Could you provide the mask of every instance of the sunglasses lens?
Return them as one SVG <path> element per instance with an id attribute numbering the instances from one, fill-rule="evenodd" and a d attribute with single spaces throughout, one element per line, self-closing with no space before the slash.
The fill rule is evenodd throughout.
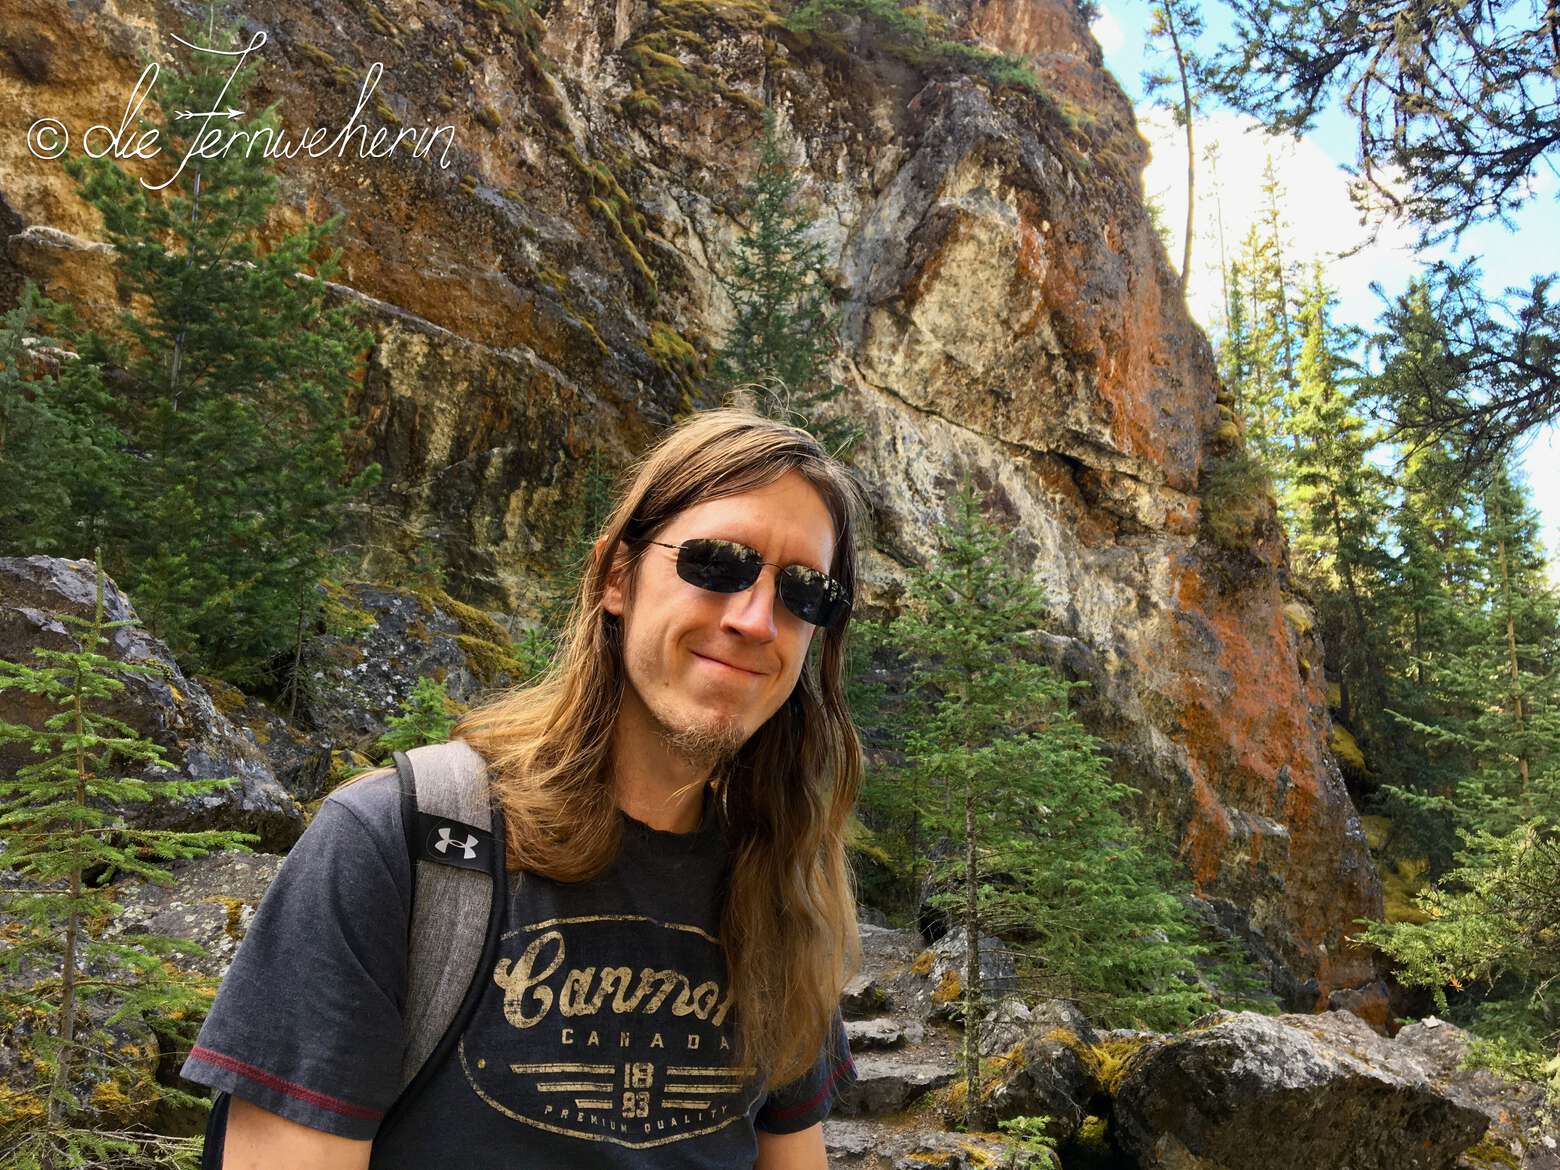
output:
<path id="1" fill-rule="evenodd" d="M 762 570 L 762 558 L 756 551 L 730 541 L 710 539 L 692 539 L 681 544 L 678 560 L 678 572 L 682 579 L 697 587 L 719 593 L 739 592 L 753 586 Z"/>
<path id="2" fill-rule="evenodd" d="M 686 540 L 679 548 L 677 571 L 683 580 L 699 588 L 719 593 L 737 593 L 752 587 L 760 576 L 764 563 L 760 552 L 735 542 L 709 538 Z M 780 571 L 778 582 L 780 598 L 789 610 L 804 621 L 820 627 L 829 627 L 849 614 L 851 603 L 843 586 L 830 575 L 794 564 Z"/>
<path id="3" fill-rule="evenodd" d="M 781 572 L 779 579 L 780 597 L 791 611 L 803 620 L 820 627 L 832 626 L 849 612 L 850 604 L 843 588 L 832 576 L 800 566 L 790 566 Z"/>

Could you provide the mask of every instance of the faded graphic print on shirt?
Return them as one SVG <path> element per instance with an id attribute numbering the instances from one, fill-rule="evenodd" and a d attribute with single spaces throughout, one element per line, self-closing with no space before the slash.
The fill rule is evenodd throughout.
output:
<path id="1" fill-rule="evenodd" d="M 732 1067 L 729 1018 L 733 1000 L 723 985 L 724 965 L 718 941 L 701 927 L 624 914 L 554 918 L 505 933 L 491 977 L 498 993 L 486 996 L 480 1011 L 500 1009 L 509 1028 L 469 1028 L 458 1053 L 467 1081 L 482 1100 L 505 1116 L 555 1133 L 640 1147 L 656 1146 L 712 1132 L 747 1117 L 757 1093 L 753 1068 Z M 654 955 L 664 966 L 636 966 L 623 962 L 624 955 Z"/>

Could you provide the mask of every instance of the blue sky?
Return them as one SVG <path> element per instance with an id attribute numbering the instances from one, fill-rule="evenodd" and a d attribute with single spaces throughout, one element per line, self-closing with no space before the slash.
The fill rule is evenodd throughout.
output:
<path id="1" fill-rule="evenodd" d="M 1257 212 L 1263 168 L 1270 157 L 1287 196 L 1284 206 L 1298 259 L 1323 258 L 1339 294 L 1338 319 L 1367 327 L 1373 324 L 1382 304 L 1368 286 L 1377 280 L 1389 295 L 1400 291 L 1428 254 L 1415 251 L 1411 229 L 1383 224 L 1373 240 L 1348 201 L 1345 165 L 1354 161 L 1354 124 L 1340 114 L 1327 115 L 1304 140 L 1269 138 L 1246 116 L 1209 106 L 1194 124 L 1194 144 L 1199 157 L 1210 143 L 1217 147 L 1217 161 L 1199 158 L 1198 187 L 1188 304 L 1195 317 L 1211 330 L 1221 317 L 1220 232 L 1231 253 Z M 1164 67 L 1164 61 L 1145 55 L 1149 8 L 1142 0 L 1106 0 L 1093 27 L 1109 69 L 1138 106 L 1140 128 L 1154 151 L 1144 178 L 1145 195 L 1158 204 L 1173 236 L 1172 260 L 1178 267 L 1186 204 L 1184 138 L 1165 113 L 1143 103 L 1143 69 Z M 1458 259 L 1477 257 L 1490 291 L 1526 285 L 1541 265 L 1560 268 L 1560 216 L 1555 215 L 1560 179 L 1550 159 L 1535 177 L 1535 194 L 1509 228 L 1486 223 L 1467 230 L 1455 249 L 1441 248 L 1435 255 Z M 1551 425 L 1528 443 L 1520 458 L 1535 505 L 1542 514 L 1552 574 L 1560 583 L 1560 429 Z M 1215 3 L 1203 7 L 1210 47 L 1227 29 L 1227 9 Z"/>

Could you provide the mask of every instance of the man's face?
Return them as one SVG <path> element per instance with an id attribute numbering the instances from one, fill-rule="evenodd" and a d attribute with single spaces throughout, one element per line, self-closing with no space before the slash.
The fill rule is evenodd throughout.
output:
<path id="1" fill-rule="evenodd" d="M 790 612 L 777 595 L 777 566 L 802 565 L 828 573 L 836 544 L 832 519 L 818 491 L 794 471 L 766 487 L 742 494 L 698 503 L 679 514 L 653 539 L 673 546 L 694 537 L 729 539 L 758 550 L 766 563 L 756 584 L 742 593 L 720 594 L 687 583 L 676 574 L 677 550 L 651 545 L 640 560 L 632 600 L 627 598 L 621 571 L 610 576 L 603 598 L 606 611 L 621 616 L 627 684 L 622 717 L 653 730 L 686 756 L 704 762 L 735 752 L 789 697 L 802 669 L 815 628 Z"/>

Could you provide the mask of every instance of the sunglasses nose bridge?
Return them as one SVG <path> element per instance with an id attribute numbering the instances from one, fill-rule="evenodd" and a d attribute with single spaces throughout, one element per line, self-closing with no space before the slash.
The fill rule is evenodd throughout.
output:
<path id="1" fill-rule="evenodd" d="M 764 565 L 750 584 L 727 595 L 727 620 L 751 636 L 773 638 L 776 633 L 775 608 L 780 605 L 778 568 L 766 577 L 766 573 L 772 566 Z"/>

